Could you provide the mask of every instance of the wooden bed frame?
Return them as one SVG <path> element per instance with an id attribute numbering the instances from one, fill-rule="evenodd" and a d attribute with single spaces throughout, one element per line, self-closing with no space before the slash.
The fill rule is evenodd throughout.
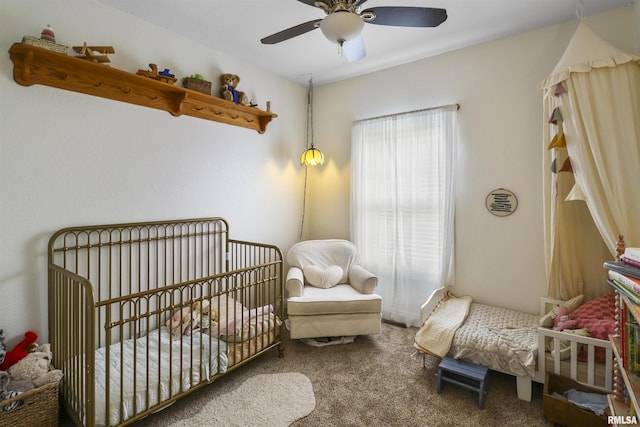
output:
<path id="1" fill-rule="evenodd" d="M 221 218 L 196 219 L 65 228 L 50 237 L 48 255 L 48 278 L 49 336 L 53 353 L 53 365 L 64 372 L 60 390 L 62 404 L 76 425 L 128 425 L 156 411 L 275 347 L 283 356 L 282 323 L 284 316 L 282 264 L 282 254 L 276 246 L 229 239 L 227 222 Z M 171 327 L 171 319 L 181 321 L 177 334 Z M 207 306 L 208 310 L 197 313 L 195 309 Z"/>
<path id="2" fill-rule="evenodd" d="M 605 340 L 581 336 L 540 327 L 538 331 L 538 344 L 537 367 L 534 376 L 516 375 L 510 372 L 499 371 L 516 377 L 518 398 L 527 401 L 531 401 L 532 391 L 532 381 L 544 384 L 546 371 L 569 377 L 579 382 L 609 393 L 613 391 L 613 353 L 611 343 Z M 444 288 L 439 288 L 431 293 L 429 298 L 421 307 L 421 323 L 425 322 L 441 300 L 446 294 L 448 290 Z M 562 301 L 544 297 L 540 297 L 539 312 L 541 316 L 547 313 L 555 306 L 560 305 Z M 569 342 L 571 354 L 569 360 L 560 360 L 560 342 Z M 595 362 L 595 348 L 605 348 L 605 363 Z M 578 361 L 579 349 L 586 347 L 588 358 L 586 362 Z M 553 341 L 554 356 L 545 350 L 546 344 Z"/>

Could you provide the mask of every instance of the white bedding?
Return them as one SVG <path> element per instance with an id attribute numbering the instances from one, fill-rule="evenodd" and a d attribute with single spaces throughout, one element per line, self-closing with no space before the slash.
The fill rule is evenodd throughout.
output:
<path id="1" fill-rule="evenodd" d="M 224 342 L 220 342 L 220 351 L 218 357 L 218 340 L 200 332 L 195 332 L 190 336 L 184 336 L 179 340 L 172 339 L 169 328 L 163 326 L 136 340 L 131 339 L 109 346 L 110 386 L 110 424 L 117 424 L 133 416 L 138 412 L 209 379 L 218 372 L 225 372 L 228 365 L 227 348 Z M 105 425 L 106 369 L 107 352 L 104 347 L 96 350 L 96 383 L 95 387 L 96 399 L 96 425 Z M 120 372 L 120 367 L 124 367 L 124 372 Z M 211 363 L 205 363 L 210 359 Z"/>
<path id="2" fill-rule="evenodd" d="M 472 303 L 466 320 L 456 332 L 449 353 L 451 357 L 464 359 L 493 369 L 518 375 L 535 375 L 537 355 L 537 330 L 539 323 L 539 316 L 484 304 Z"/>

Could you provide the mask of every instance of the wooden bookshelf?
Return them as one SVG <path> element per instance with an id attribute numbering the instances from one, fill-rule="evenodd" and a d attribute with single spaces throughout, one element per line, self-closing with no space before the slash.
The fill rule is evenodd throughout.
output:
<path id="1" fill-rule="evenodd" d="M 616 383 L 621 378 L 623 384 L 615 384 L 613 388 L 618 389 L 622 386 L 627 390 L 628 400 L 626 403 L 618 394 L 608 395 L 609 408 L 613 416 L 629 416 L 635 414 L 640 414 L 640 405 L 638 400 L 640 397 L 640 377 L 632 372 L 624 368 L 625 365 L 623 357 L 622 341 L 620 335 L 609 337 L 613 350 L 617 366 Z M 637 322 L 640 318 L 640 312 L 639 307 L 634 304 L 627 298 L 619 292 L 616 291 L 619 305 L 625 306 Z M 618 334 L 626 333 L 625 327 L 622 323 L 622 319 L 618 319 Z"/>
<path id="2" fill-rule="evenodd" d="M 640 413 L 640 405 L 637 398 L 640 397 L 640 379 L 637 375 L 622 368 L 623 367 L 622 360 L 621 342 L 619 336 L 612 337 L 610 339 L 615 356 L 618 362 L 618 366 L 620 367 L 619 372 L 629 393 L 630 403 L 634 405 L 638 413 Z"/>
<path id="3" fill-rule="evenodd" d="M 174 116 L 186 115 L 255 130 L 261 134 L 265 132 L 267 124 L 278 115 L 252 107 L 236 104 L 230 101 L 192 90 L 113 68 L 107 65 L 81 59 L 23 43 L 14 43 L 9 50 L 10 57 L 14 64 L 13 78 L 19 84 L 25 86 L 38 84 L 138 105 L 151 108 L 167 111 Z"/>

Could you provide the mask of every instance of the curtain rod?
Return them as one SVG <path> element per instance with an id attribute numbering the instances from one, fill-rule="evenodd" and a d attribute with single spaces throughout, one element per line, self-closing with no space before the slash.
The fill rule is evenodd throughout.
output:
<path id="1" fill-rule="evenodd" d="M 370 118 L 362 119 L 352 122 L 355 124 L 366 121 L 385 118 L 390 117 L 399 116 L 407 114 L 410 114 L 439 109 L 456 106 L 456 110 L 460 110 L 460 105 L 456 103 L 457 104 L 451 104 L 435 107 L 420 109 L 406 112 L 384 115 Z"/>

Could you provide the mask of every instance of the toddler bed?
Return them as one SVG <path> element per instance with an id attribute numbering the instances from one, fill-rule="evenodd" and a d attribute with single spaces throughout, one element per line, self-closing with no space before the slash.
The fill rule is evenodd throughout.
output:
<path id="1" fill-rule="evenodd" d="M 611 294 L 576 307 L 582 299 L 576 299 L 566 302 L 545 298 L 540 299 L 540 314 L 536 315 L 474 302 L 468 297 L 457 298 L 441 287 L 436 290 L 422 306 L 421 311 L 423 325 L 416 335 L 415 345 L 419 352 L 440 357 L 448 356 L 478 364 L 516 377 L 518 398 L 530 401 L 532 380 L 543 384 L 546 370 L 609 392 L 613 389 L 613 355 L 608 335 L 615 332 L 615 307 L 614 298 Z M 551 327 L 558 309 L 563 305 L 575 310 L 570 314 L 581 318 L 569 325 L 578 329 L 558 331 L 540 325 L 551 318 Z"/>
<path id="2" fill-rule="evenodd" d="M 62 404 L 76 425 L 97 426 L 128 425 L 162 408 L 271 349 L 276 348 L 283 354 L 282 330 L 283 304 L 282 256 L 276 246 L 229 239 L 227 223 L 222 217 L 196 219 L 67 228 L 54 233 L 49 242 L 49 334 L 55 367 L 65 372 L 60 391 Z"/>

